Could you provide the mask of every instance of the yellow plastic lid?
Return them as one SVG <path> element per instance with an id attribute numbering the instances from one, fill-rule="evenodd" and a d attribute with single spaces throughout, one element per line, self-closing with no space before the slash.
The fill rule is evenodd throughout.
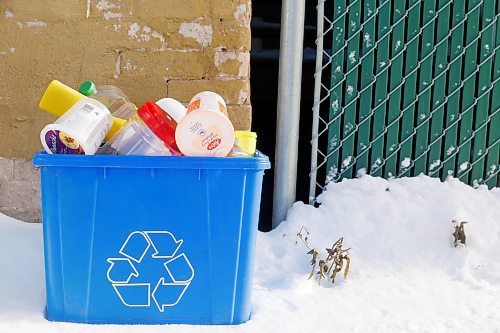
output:
<path id="1" fill-rule="evenodd" d="M 235 135 L 236 137 L 247 138 L 257 138 L 257 133 L 249 131 L 243 131 L 235 130 Z"/>

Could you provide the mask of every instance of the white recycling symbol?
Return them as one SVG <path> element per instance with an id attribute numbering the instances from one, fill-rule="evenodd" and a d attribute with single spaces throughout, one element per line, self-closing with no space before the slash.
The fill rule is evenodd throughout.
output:
<path id="1" fill-rule="evenodd" d="M 153 301 L 160 312 L 164 312 L 166 307 L 174 306 L 180 301 L 194 277 L 195 272 L 185 253 L 178 253 L 183 241 L 182 239 L 178 240 L 169 231 L 133 231 L 127 238 L 119 251 L 120 257 L 113 257 L 106 259 L 110 265 L 107 271 L 107 278 L 123 304 L 128 307 L 150 307 Z M 147 255 L 164 267 L 165 276 L 159 277 L 157 281 L 141 281 L 140 272 L 135 268 L 143 262 Z"/>

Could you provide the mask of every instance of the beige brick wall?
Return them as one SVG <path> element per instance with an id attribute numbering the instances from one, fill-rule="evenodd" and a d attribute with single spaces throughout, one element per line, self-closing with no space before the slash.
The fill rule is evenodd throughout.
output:
<path id="1" fill-rule="evenodd" d="M 75 88 L 84 80 L 91 79 L 100 84 L 114 84 L 122 88 L 137 105 L 167 96 L 186 102 L 197 92 L 204 90 L 218 91 L 227 100 L 230 117 L 237 129 L 250 129 L 251 113 L 249 77 L 250 26 L 251 8 L 250 0 L 2 0 L 0 4 L 0 109 L 0 157 L 5 158 L 0 161 L 0 211 L 28 211 L 29 220 L 36 220 L 37 206 L 30 200 L 15 203 L 16 191 L 22 195 L 36 191 L 38 179 L 28 161 L 34 152 L 42 149 L 39 139 L 39 131 L 47 124 L 56 119 L 38 108 L 38 102 L 49 82 L 55 78 Z M 31 178 L 19 179 L 15 177 L 15 169 Z"/>

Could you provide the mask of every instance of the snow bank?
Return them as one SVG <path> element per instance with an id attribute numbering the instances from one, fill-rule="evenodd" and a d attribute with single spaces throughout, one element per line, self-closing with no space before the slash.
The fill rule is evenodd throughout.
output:
<path id="1" fill-rule="evenodd" d="M 44 293 L 41 226 L 21 223 L 0 215 L 0 258 L 3 264 L 0 279 L 0 332 L 151 332 L 301 332 L 494 332 L 500 325 L 500 189 L 489 191 L 485 188 L 475 190 L 453 179 L 444 183 L 427 177 L 406 178 L 389 181 L 365 176 L 360 179 L 329 185 L 328 189 L 320 198 L 322 204 L 318 209 L 298 202 L 289 212 L 288 220 L 272 232 L 258 235 L 254 284 L 252 318 L 248 323 L 234 327 L 222 326 L 208 327 L 175 325 L 154 327 L 144 326 L 97 326 L 47 322 L 43 317 Z M 321 256 L 340 237 L 344 237 L 344 247 L 350 247 L 351 267 L 347 281 L 340 276 L 335 284 L 307 280 L 310 270 L 308 248 L 295 236 L 302 226 L 308 228 L 308 245 L 318 248 Z M 454 248 L 451 219 L 466 220 L 467 246 Z"/>
<path id="2" fill-rule="evenodd" d="M 500 327 L 500 190 L 474 189 L 456 180 L 444 182 L 424 176 L 387 181 L 382 179 L 366 176 L 359 179 L 329 185 L 328 190 L 319 197 L 322 204 L 318 209 L 297 202 L 289 213 L 288 221 L 272 232 L 258 238 L 255 318 L 257 323 L 261 317 L 288 318 L 280 321 L 284 332 L 303 332 L 319 325 L 332 331 L 377 332 L 491 332 Z M 307 278 L 310 268 L 308 250 L 295 235 L 303 225 L 309 230 L 308 243 L 322 254 L 340 237 L 344 237 L 344 247 L 350 247 L 351 266 L 347 281 L 340 277 L 334 285 L 325 281 L 319 286 Z M 468 238 L 466 247 L 453 247 L 452 219 L 470 221 L 464 226 Z"/>

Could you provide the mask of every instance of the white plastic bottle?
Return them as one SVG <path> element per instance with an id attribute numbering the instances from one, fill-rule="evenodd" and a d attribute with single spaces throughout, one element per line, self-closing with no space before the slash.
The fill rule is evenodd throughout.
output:
<path id="1" fill-rule="evenodd" d="M 114 117 L 128 120 L 134 113 L 136 109 L 135 105 L 131 102 L 123 91 L 116 86 L 110 85 L 97 86 L 91 81 L 86 81 L 80 85 L 79 90 L 80 93 L 86 96 L 96 99 L 107 107 Z"/>

